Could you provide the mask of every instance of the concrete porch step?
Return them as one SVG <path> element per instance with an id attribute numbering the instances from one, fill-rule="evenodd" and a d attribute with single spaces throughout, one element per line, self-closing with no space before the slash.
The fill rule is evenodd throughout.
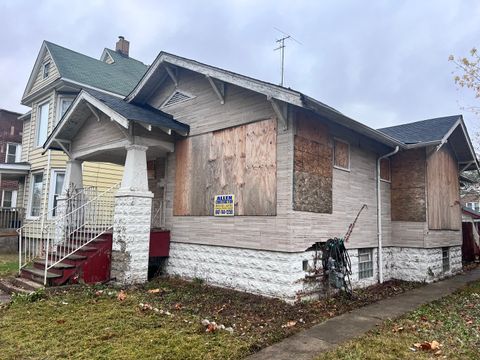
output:
<path id="1" fill-rule="evenodd" d="M 26 268 L 22 268 L 22 271 L 26 272 L 34 276 L 35 277 L 31 280 L 38 280 L 35 278 L 41 278 L 43 282 L 44 274 L 44 270 L 39 269 L 32 267 L 24 267 Z M 60 278 L 63 276 L 62 275 L 47 271 L 47 279 L 53 279 Z"/>
<path id="2" fill-rule="evenodd" d="M 74 265 L 62 262 L 59 262 L 53 266 L 53 268 L 60 269 L 66 269 L 73 268 L 76 266 Z M 34 264 L 40 265 L 43 268 L 45 265 L 45 260 L 43 259 L 39 259 L 34 261 Z"/>
<path id="3" fill-rule="evenodd" d="M 43 285 L 25 278 L 17 277 L 15 277 L 10 279 L 10 280 L 13 284 L 19 288 L 26 289 L 24 290 L 31 291 L 35 291 L 39 289 L 43 288 Z"/>
<path id="4" fill-rule="evenodd" d="M 27 289 L 26 289 L 18 285 L 12 281 L 12 278 L 9 278 L 5 279 L 0 279 L 0 290 L 1 290 L 7 294 L 21 293 L 26 294 L 32 293 L 35 290 Z"/>
<path id="5" fill-rule="evenodd" d="M 93 251 L 97 251 L 98 249 L 94 247 L 90 246 L 77 247 L 73 245 L 66 245 L 68 246 L 63 245 L 59 245 L 59 247 L 63 249 L 64 248 L 68 250 L 69 251 L 84 251 L 88 252 Z"/>
<path id="6" fill-rule="evenodd" d="M 65 258 L 68 260 L 77 261 L 79 261 L 87 259 L 87 256 L 75 254 L 72 254 Z M 50 257 L 51 256 L 54 256 L 58 253 L 49 252 Z"/>

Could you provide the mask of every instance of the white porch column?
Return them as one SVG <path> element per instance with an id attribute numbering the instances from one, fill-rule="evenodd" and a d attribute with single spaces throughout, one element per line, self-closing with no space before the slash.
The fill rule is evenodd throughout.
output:
<path id="1" fill-rule="evenodd" d="M 57 198 L 57 207 L 55 211 L 55 218 L 57 219 L 55 229 L 55 240 L 54 244 L 62 243 L 65 239 L 65 233 L 67 225 L 67 218 L 62 218 L 67 212 L 67 208 L 68 190 L 71 188 L 79 189 L 83 187 L 82 161 L 71 159 L 67 161 L 65 175 L 61 193 Z M 51 182 L 54 179 L 50 179 Z M 60 219 L 64 219 L 61 222 Z"/>
<path id="2" fill-rule="evenodd" d="M 83 188 L 82 161 L 76 160 L 69 160 L 66 165 L 66 169 L 63 186 L 61 194 L 65 195 L 71 186 L 75 187 L 76 189 Z"/>
<path id="3" fill-rule="evenodd" d="M 148 271 L 149 247 L 151 219 L 151 206 L 153 195 L 148 189 L 148 183 L 146 153 L 147 146 L 131 145 L 126 147 L 127 153 L 121 186 L 115 197 L 111 275 L 118 282 L 124 284 L 141 283 L 147 281 Z"/>

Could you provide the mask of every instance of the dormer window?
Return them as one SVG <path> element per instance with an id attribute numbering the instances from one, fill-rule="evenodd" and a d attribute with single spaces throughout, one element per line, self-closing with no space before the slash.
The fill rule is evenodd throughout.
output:
<path id="1" fill-rule="evenodd" d="M 43 64 L 43 79 L 47 78 L 49 76 L 50 70 L 50 62 L 47 62 Z"/>

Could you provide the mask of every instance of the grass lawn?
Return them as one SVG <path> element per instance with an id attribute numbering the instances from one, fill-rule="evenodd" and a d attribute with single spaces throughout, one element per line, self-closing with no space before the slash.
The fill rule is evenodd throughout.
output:
<path id="1" fill-rule="evenodd" d="M 421 307 L 415 311 L 395 321 L 386 322 L 383 326 L 354 341 L 347 342 L 342 346 L 318 358 L 318 360 L 357 359 L 446 359 L 480 359 L 480 281 L 471 284 L 466 288 L 442 299 Z M 442 346 L 433 345 L 434 349 L 428 349 L 434 340 Z"/>
<path id="2" fill-rule="evenodd" d="M 379 299 L 399 293 L 416 285 L 402 282 L 391 282 L 359 291 L 355 300 L 349 300 L 339 296 L 319 301 L 290 305 L 281 301 L 230 290 L 207 286 L 198 281 L 188 282 L 173 278 L 160 278 L 141 287 L 127 289 L 125 299 L 119 300 L 119 290 L 111 287 L 81 287 L 46 295 L 34 301 L 18 298 L 11 304 L 0 310 L 0 346 L 2 359 L 50 359 L 55 358 L 102 359 L 232 359 L 241 358 L 300 330 L 311 326 L 328 318 Z M 234 329 L 233 333 L 223 330 L 206 333 L 206 327 L 201 323 L 204 318 Z"/>
<path id="3" fill-rule="evenodd" d="M 15 275 L 18 271 L 18 254 L 0 254 L 0 278 Z"/>

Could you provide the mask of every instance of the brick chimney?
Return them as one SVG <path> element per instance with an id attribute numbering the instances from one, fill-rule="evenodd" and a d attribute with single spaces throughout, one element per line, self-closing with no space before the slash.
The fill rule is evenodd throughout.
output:
<path id="1" fill-rule="evenodd" d="M 119 36 L 119 39 L 116 44 L 116 51 L 121 54 L 127 57 L 129 56 L 129 41 L 125 40 L 126 39 L 122 36 Z"/>

